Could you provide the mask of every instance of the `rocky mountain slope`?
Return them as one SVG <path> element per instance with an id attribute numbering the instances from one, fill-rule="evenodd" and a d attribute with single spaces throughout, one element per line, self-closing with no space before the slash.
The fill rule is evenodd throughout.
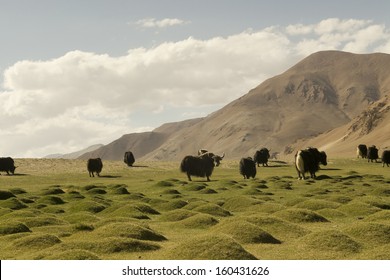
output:
<path id="1" fill-rule="evenodd" d="M 294 151 L 308 145 L 330 149 L 340 156 L 350 156 L 355 154 L 356 143 L 365 142 L 376 142 L 376 146 L 388 146 L 389 122 L 389 101 L 387 97 L 390 92 L 390 55 L 381 53 L 369 54 L 355 54 L 337 51 L 324 51 L 310 55 L 283 73 L 265 81 L 245 95 L 206 117 L 177 123 L 166 124 L 151 132 L 125 135 L 113 142 L 90 153 L 84 154 L 81 158 L 99 156 L 105 159 L 121 159 L 125 150 L 132 150 L 138 160 L 178 160 L 188 154 L 195 154 L 198 149 L 205 148 L 218 153 L 225 152 L 227 158 L 235 159 L 245 156 L 253 156 L 255 150 L 264 146 L 269 148 L 274 152 L 279 152 L 281 157 L 291 157 Z"/>

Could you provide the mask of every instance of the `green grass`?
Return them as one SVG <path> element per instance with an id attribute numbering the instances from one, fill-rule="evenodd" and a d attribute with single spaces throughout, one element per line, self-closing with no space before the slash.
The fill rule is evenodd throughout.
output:
<path id="1" fill-rule="evenodd" d="M 15 159 L 15 164 L 19 166 L 16 176 L 0 175 L 0 259 L 67 259 L 71 260 L 106 259 L 389 259 L 390 239 L 390 169 L 377 164 L 355 159 L 330 159 L 328 165 L 317 173 L 318 179 L 298 180 L 293 164 L 270 161 L 270 167 L 258 167 L 257 179 L 243 180 L 238 170 L 238 161 L 225 161 L 215 169 L 210 182 L 194 177 L 192 182 L 188 182 L 185 174 L 179 172 L 179 162 L 145 162 L 131 168 L 119 161 L 105 161 L 101 177 L 90 178 L 86 169 L 86 162 L 78 160 L 26 159 Z"/>

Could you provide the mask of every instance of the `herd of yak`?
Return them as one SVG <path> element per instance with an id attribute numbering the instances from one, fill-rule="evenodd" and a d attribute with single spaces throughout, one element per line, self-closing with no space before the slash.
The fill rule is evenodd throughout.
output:
<path id="1" fill-rule="evenodd" d="M 184 157 L 180 165 L 181 172 L 186 173 L 189 181 L 192 181 L 191 176 L 204 177 L 209 181 L 215 166 L 219 166 L 225 155 L 220 156 L 203 149 L 201 149 L 196 156 L 189 155 Z M 309 173 L 311 178 L 316 178 L 316 172 L 320 169 L 320 164 L 327 165 L 327 156 L 324 151 L 320 151 L 316 148 L 309 147 L 307 149 L 298 151 L 295 155 L 295 165 L 298 175 L 298 179 L 306 179 L 305 174 Z M 256 174 L 256 167 L 263 166 L 268 166 L 268 161 L 270 157 L 270 152 L 266 147 L 256 151 L 255 156 L 242 158 L 239 163 L 239 173 L 246 179 L 255 178 Z M 357 146 L 357 157 L 365 158 L 370 162 L 379 160 L 378 149 L 374 146 L 367 147 L 366 145 L 362 144 Z M 102 158 L 92 158 L 87 161 L 87 167 L 90 177 L 94 177 L 94 173 L 99 177 L 103 167 Z M 0 170 L 9 174 L 14 174 L 16 168 L 14 164 L 14 160 L 10 157 L 2 157 L 0 160 Z M 131 150 L 124 153 L 124 162 L 129 166 L 134 166 L 135 158 Z M 390 163 L 390 150 L 384 150 L 381 158 L 383 167 L 385 163 L 388 167 Z"/>

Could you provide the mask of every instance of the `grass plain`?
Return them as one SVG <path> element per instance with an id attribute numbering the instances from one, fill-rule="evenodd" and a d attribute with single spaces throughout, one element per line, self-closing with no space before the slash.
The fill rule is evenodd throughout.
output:
<path id="1" fill-rule="evenodd" d="M 390 259 L 390 168 L 361 159 L 334 159 L 317 173 L 317 179 L 298 180 L 293 164 L 272 160 L 269 167 L 258 167 L 256 179 L 244 180 L 238 172 L 238 161 L 223 161 L 221 166 L 215 168 L 210 182 L 194 177 L 192 182 L 188 182 L 185 174 L 179 172 L 179 162 L 136 162 L 134 167 L 128 167 L 120 161 L 105 161 L 101 177 L 89 178 L 85 160 L 46 159 L 15 159 L 16 175 L 8 176 L 2 172 L 0 178 L 0 259 L 203 259 L 261 259 L 278 260 L 301 259 Z"/>

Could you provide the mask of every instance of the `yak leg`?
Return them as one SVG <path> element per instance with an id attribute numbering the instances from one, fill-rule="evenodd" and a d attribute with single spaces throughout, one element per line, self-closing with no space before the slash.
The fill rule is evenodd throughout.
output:
<path id="1" fill-rule="evenodd" d="M 190 174 L 187 172 L 187 176 L 189 181 L 192 181 L 191 178 Z"/>

